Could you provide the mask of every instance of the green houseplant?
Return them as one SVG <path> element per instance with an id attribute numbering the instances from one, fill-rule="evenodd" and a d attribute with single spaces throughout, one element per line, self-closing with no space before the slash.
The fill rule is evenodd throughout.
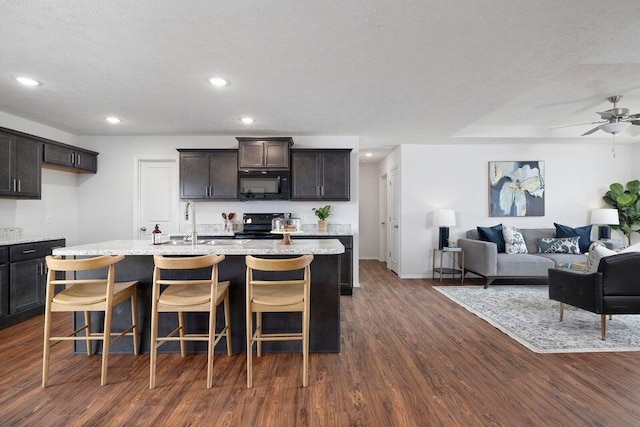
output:
<path id="1" fill-rule="evenodd" d="M 619 183 L 614 183 L 609 186 L 610 190 L 603 196 L 603 200 L 609 205 L 618 210 L 620 225 L 611 225 L 611 228 L 622 231 L 625 235 L 630 246 L 631 244 L 631 234 L 640 230 L 640 180 L 634 180 L 627 183 L 626 187 Z"/>
<path id="2" fill-rule="evenodd" d="M 326 220 L 331 214 L 331 205 L 327 205 L 319 208 L 314 208 L 312 209 L 315 214 L 318 218 L 318 231 L 327 231 L 327 224 Z"/>

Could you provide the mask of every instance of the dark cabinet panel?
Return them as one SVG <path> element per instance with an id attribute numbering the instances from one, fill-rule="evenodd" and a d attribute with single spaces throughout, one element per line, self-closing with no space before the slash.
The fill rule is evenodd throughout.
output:
<path id="1" fill-rule="evenodd" d="M 180 197 L 184 199 L 205 200 L 236 200 L 238 196 L 238 172 L 237 168 L 238 150 L 178 150 L 180 154 Z"/>
<path id="2" fill-rule="evenodd" d="M 44 148 L 43 164 L 54 168 L 58 167 L 75 172 L 86 172 L 97 173 L 97 153 L 78 149 L 78 148 L 61 144 L 45 143 Z"/>
<path id="3" fill-rule="evenodd" d="M 183 199 L 204 199 L 208 198 L 209 177 L 209 171 L 210 163 L 208 153 L 204 152 L 180 152 L 180 197 Z"/>
<path id="4" fill-rule="evenodd" d="M 42 293 L 46 277 L 44 273 L 44 258 L 34 259 L 35 260 L 17 262 L 10 265 L 10 271 L 9 314 L 16 314 L 31 309 L 43 306 Z"/>
<path id="5" fill-rule="evenodd" d="M 53 248 L 65 246 L 65 240 L 56 240 L 23 244 L 0 247 L 0 327 L 4 327 L 43 312 L 45 297 L 45 287 L 47 270 L 45 256 L 50 255 Z"/>
<path id="6" fill-rule="evenodd" d="M 238 168 L 244 170 L 267 169 L 289 169 L 290 163 L 290 147 L 293 143 L 291 137 L 255 138 L 250 138 L 238 137 L 239 147 Z"/>
<path id="7" fill-rule="evenodd" d="M 341 295 L 353 295 L 353 267 L 354 263 L 353 258 L 353 236 L 328 236 L 324 235 L 320 236 L 309 235 L 303 236 L 298 236 L 292 235 L 291 239 L 339 239 L 345 248 L 345 252 L 340 255 L 340 276 L 341 288 L 340 286 Z"/>
<path id="8" fill-rule="evenodd" d="M 350 199 L 350 149 L 333 149 L 329 150 L 292 150 L 292 200 L 327 200 L 346 201 Z"/>
<path id="9" fill-rule="evenodd" d="M 5 195 L 13 193 L 13 158 L 12 154 L 13 140 L 15 137 L 3 134 L 0 134 L 0 195 Z"/>
<path id="10" fill-rule="evenodd" d="M 209 153 L 210 163 L 209 172 L 210 170 L 210 187 L 209 198 L 216 199 L 237 199 L 238 195 L 238 170 L 237 165 L 238 153 L 235 149 L 230 151 L 218 151 Z"/>
<path id="11" fill-rule="evenodd" d="M 0 134 L 0 195 L 5 197 L 18 198 L 39 199 L 41 192 L 41 162 L 42 144 L 38 142 L 32 141 L 18 136 L 7 134 Z"/>

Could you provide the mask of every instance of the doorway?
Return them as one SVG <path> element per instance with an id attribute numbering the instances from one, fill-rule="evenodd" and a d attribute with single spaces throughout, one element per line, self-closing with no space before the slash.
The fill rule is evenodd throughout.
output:
<path id="1" fill-rule="evenodd" d="M 387 267 L 399 275 L 398 261 L 399 257 L 399 221 L 398 216 L 399 212 L 398 181 L 398 168 L 396 167 L 390 171 L 388 178 L 387 193 L 387 211 L 388 247 Z"/>

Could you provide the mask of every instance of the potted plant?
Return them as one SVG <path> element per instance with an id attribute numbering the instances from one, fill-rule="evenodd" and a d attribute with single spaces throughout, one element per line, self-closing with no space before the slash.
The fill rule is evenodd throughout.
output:
<path id="1" fill-rule="evenodd" d="M 608 204 L 618 210 L 620 225 L 611 225 L 611 228 L 619 230 L 623 232 L 627 238 L 629 246 L 631 243 L 631 233 L 640 231 L 640 180 L 635 180 L 627 183 L 626 187 L 619 183 L 614 183 L 609 186 L 610 190 L 603 196 L 603 200 Z"/>
<path id="2" fill-rule="evenodd" d="M 327 231 L 327 223 L 326 219 L 331 215 L 331 205 L 327 205 L 319 208 L 314 208 L 312 209 L 315 214 L 318 218 L 318 231 L 322 232 Z"/>

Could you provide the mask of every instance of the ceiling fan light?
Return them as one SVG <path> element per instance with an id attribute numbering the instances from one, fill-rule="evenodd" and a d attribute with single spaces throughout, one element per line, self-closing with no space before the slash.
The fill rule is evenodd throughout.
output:
<path id="1" fill-rule="evenodd" d="M 616 134 L 621 132 L 627 129 L 633 123 L 624 121 L 619 121 L 617 122 L 613 122 L 602 124 L 600 127 L 600 129 L 608 133 L 612 134 Z"/>

